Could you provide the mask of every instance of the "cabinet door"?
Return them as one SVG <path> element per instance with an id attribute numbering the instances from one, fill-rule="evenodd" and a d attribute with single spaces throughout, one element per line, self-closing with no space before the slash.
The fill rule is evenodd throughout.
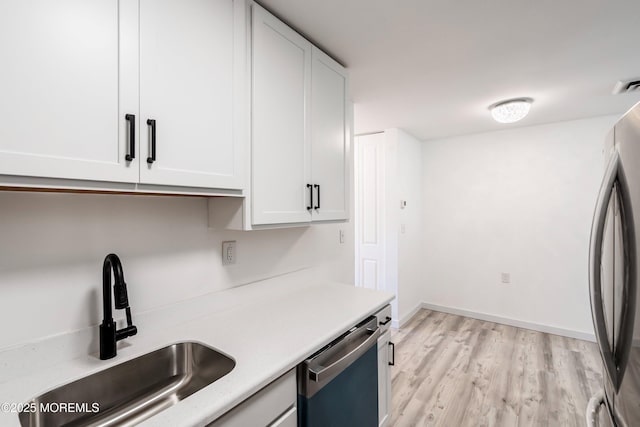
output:
<path id="1" fill-rule="evenodd" d="M 389 354 L 390 331 L 388 331 L 379 337 L 378 342 L 378 399 L 379 421 L 379 426 L 382 427 L 388 425 L 390 417 L 391 403 L 391 382 L 390 377 Z"/>
<path id="2" fill-rule="evenodd" d="M 242 85 L 245 74 L 242 66 L 245 52 L 245 8 L 243 0 L 140 0 L 140 97 L 142 137 L 140 183 L 216 188 L 239 189 L 243 187 L 241 118 L 238 114 L 238 105 L 243 99 Z M 151 123 L 147 120 L 155 120 L 155 160 L 153 155 Z"/>
<path id="3" fill-rule="evenodd" d="M 136 182 L 138 178 L 138 159 L 126 161 L 125 156 L 129 153 L 126 114 L 138 115 L 138 85 L 137 0 L 58 0 L 3 0 L 0 6 L 0 51 L 3 55 L 0 70 L 0 174 L 41 177 Z"/>
<path id="4" fill-rule="evenodd" d="M 252 97 L 252 224 L 304 223 L 312 220 L 308 208 L 310 204 L 310 193 L 306 185 L 310 184 L 310 148 L 306 112 L 309 108 L 311 69 L 311 43 L 259 6 L 253 4 Z"/>
<path id="5" fill-rule="evenodd" d="M 349 142 L 350 132 L 348 125 L 348 115 L 346 99 L 347 93 L 347 78 L 346 71 L 342 66 L 314 46 L 312 61 L 311 124 L 311 139 L 312 177 L 315 193 L 313 220 L 343 220 L 348 218 L 348 166 L 347 162 L 350 146 Z"/>
<path id="6" fill-rule="evenodd" d="M 206 426 L 209 427 L 241 427 L 250 426 L 289 427 L 295 426 L 297 421 L 296 396 L 296 371 L 293 369 L 258 392 L 216 420 Z"/>

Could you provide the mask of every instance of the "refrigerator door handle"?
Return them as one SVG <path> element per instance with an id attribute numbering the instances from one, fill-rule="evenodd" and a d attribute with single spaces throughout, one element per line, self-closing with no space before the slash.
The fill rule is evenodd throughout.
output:
<path id="1" fill-rule="evenodd" d="M 601 405 L 606 405 L 605 400 L 605 393 L 603 389 L 600 389 L 592 396 L 588 403 L 586 410 L 586 427 L 599 427 L 598 420 L 598 413 L 601 409 Z"/>
<path id="2" fill-rule="evenodd" d="M 606 170 L 604 179 L 599 192 L 593 219 L 590 240 L 589 263 L 589 273 L 590 295 L 592 316 L 596 338 L 606 371 L 613 384 L 618 388 L 618 376 L 615 362 L 609 342 L 605 319 L 602 294 L 602 277 L 601 273 L 602 247 L 606 222 L 607 209 L 616 183 L 620 161 L 618 152 L 614 151 Z"/>
<path id="3" fill-rule="evenodd" d="M 620 329 L 618 338 L 615 342 L 614 359 L 616 367 L 618 381 L 615 388 L 619 389 L 626 369 L 633 341 L 633 336 L 636 308 L 637 276 L 637 267 L 635 227 L 632 210 L 631 195 L 622 162 L 618 159 L 616 186 L 615 186 L 619 203 L 619 215 L 621 220 L 623 269 L 623 290 L 622 305 L 620 313 Z"/>

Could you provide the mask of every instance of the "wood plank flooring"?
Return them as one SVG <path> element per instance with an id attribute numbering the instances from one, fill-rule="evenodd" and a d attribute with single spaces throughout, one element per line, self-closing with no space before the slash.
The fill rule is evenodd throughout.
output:
<path id="1" fill-rule="evenodd" d="M 422 309 L 405 326 L 392 332 L 392 339 L 396 344 L 396 363 L 392 370 L 392 408 L 391 427 L 409 426 L 585 426 L 585 406 L 594 392 L 601 387 L 600 358 L 596 344 L 584 341 L 453 315 Z"/>

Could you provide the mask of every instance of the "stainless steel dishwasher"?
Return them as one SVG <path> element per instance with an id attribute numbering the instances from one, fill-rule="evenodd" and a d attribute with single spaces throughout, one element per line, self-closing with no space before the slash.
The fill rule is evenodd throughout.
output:
<path id="1" fill-rule="evenodd" d="M 376 317 L 371 316 L 323 348 L 299 365 L 297 375 L 298 391 L 299 427 L 353 427 L 376 427 L 378 423 L 378 373 L 377 340 L 380 333 Z"/>

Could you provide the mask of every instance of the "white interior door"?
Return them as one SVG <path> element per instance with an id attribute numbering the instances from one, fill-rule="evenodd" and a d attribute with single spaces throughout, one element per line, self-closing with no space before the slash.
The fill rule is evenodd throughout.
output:
<path id="1" fill-rule="evenodd" d="M 313 47 L 312 62 L 311 121 L 311 139 L 312 181 L 314 188 L 314 207 L 312 215 L 313 220 L 343 220 L 348 218 L 349 193 L 348 188 L 348 167 L 347 163 L 349 146 L 348 112 L 346 107 L 347 85 L 347 70 L 319 49 Z"/>
<path id="2" fill-rule="evenodd" d="M 124 157 L 129 154 L 126 114 L 138 115 L 138 83 L 137 0 L 58 0 L 3 0 L 0 9 L 0 49 L 2 56 L 0 73 L 0 174 L 127 182 L 138 182 L 138 159 L 129 162 Z"/>
<path id="3" fill-rule="evenodd" d="M 310 184 L 310 140 L 306 114 L 309 108 L 311 77 L 311 43 L 255 3 L 252 7 L 253 13 L 252 118 L 252 224 L 307 223 L 311 222 Z"/>
<path id="4" fill-rule="evenodd" d="M 357 245 L 356 266 L 356 285 L 372 289 L 385 289 L 384 281 L 385 273 L 385 133 L 355 137 L 356 160 L 355 164 L 356 190 L 356 205 L 355 220 Z"/>
<path id="5" fill-rule="evenodd" d="M 141 101 L 142 155 L 140 178 L 141 183 L 217 188 L 243 188 L 242 172 L 241 141 L 237 141 L 234 132 L 234 91 L 239 87 L 237 80 L 245 78 L 236 54 L 244 52 L 244 21 L 234 19 L 237 8 L 244 10 L 242 0 L 140 0 Z M 155 124 L 155 157 L 153 151 L 152 128 Z"/>

